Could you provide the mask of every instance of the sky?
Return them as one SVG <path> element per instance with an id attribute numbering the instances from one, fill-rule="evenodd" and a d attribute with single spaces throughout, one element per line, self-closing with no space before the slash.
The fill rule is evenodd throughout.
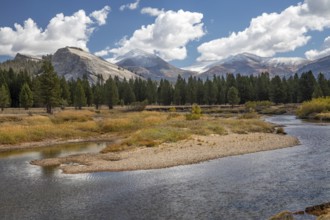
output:
<path id="1" fill-rule="evenodd" d="M 330 55 L 330 0 L 243 0 L 131 0 L 1 0 L 0 25 L 0 61 L 10 59 L 18 53 L 40 56 L 54 53 L 57 49 L 67 46 L 76 46 L 108 60 L 113 61 L 133 49 L 140 49 L 157 55 L 176 66 L 183 67 L 220 60 L 229 56 L 247 52 L 264 57 L 302 57 L 312 60 Z"/>

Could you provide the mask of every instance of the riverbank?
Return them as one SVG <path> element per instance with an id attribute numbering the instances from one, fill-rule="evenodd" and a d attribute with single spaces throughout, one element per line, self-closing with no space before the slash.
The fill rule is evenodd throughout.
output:
<path id="1" fill-rule="evenodd" d="M 54 158 L 32 161 L 31 164 L 42 166 L 58 166 L 65 173 L 71 174 L 92 172 L 109 171 L 128 171 L 137 170 L 156 169 L 197 163 L 214 159 L 230 156 L 277 149 L 294 146 L 300 143 L 294 137 L 268 133 L 250 133 L 248 134 L 209 135 L 207 136 L 194 135 L 188 139 L 179 141 L 175 143 L 164 143 L 157 147 L 149 147 L 137 148 L 120 152 L 100 154 L 86 154 L 76 155 L 60 158 Z"/>

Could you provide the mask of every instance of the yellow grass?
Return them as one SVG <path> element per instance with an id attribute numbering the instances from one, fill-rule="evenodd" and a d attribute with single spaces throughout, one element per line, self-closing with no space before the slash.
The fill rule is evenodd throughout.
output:
<path id="1" fill-rule="evenodd" d="M 166 142 L 175 142 L 179 140 L 185 139 L 195 134 L 200 135 L 207 135 L 214 134 L 225 135 L 229 133 L 274 132 L 273 126 L 257 119 L 247 119 L 225 118 L 214 117 L 205 115 L 198 120 L 187 121 L 183 114 L 179 114 L 174 117 L 169 117 L 169 115 L 174 113 L 152 112 L 126 112 L 103 110 L 97 112 L 88 110 L 64 110 L 52 115 L 32 115 L 8 116 L 0 115 L 0 144 L 17 144 L 27 142 L 41 141 L 48 139 L 71 139 L 82 138 L 114 133 L 126 138 L 125 141 L 117 146 L 110 146 L 104 151 L 117 151 L 133 147 L 146 146 L 151 147 Z"/>

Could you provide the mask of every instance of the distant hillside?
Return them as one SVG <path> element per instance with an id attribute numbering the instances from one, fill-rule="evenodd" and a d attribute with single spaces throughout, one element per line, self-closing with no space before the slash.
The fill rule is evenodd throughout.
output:
<path id="1" fill-rule="evenodd" d="M 42 58 L 36 57 L 31 56 L 27 55 L 20 54 L 18 53 L 13 60 L 9 60 L 2 63 L 0 63 L 0 69 L 5 70 L 9 70 L 10 68 L 14 70 L 14 72 L 26 71 L 30 74 L 37 74 L 39 71 L 42 65 Z M 46 59 L 48 58 L 49 60 L 49 56 L 45 56 L 44 58 Z"/>

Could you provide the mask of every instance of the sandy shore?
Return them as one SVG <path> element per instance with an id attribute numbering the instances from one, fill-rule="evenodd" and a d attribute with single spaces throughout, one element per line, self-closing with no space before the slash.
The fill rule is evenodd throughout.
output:
<path id="1" fill-rule="evenodd" d="M 42 166 L 58 166 L 65 173 L 81 173 L 105 171 L 125 171 L 163 168 L 196 163 L 223 157 L 237 155 L 283 148 L 294 146 L 299 144 L 298 140 L 294 137 L 283 135 L 264 133 L 251 133 L 249 134 L 231 134 L 223 136 L 218 135 L 202 136 L 194 136 L 187 140 L 180 141 L 175 143 L 165 143 L 157 147 L 147 148 L 138 148 L 127 151 L 115 153 L 97 154 L 84 154 L 76 155 L 60 158 L 54 158 L 32 161 L 31 164 Z"/>

